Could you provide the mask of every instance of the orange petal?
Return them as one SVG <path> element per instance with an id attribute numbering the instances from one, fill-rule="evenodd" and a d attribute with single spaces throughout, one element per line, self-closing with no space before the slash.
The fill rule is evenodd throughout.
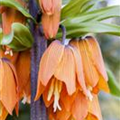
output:
<path id="1" fill-rule="evenodd" d="M 71 113 L 67 111 L 62 103 L 61 103 L 60 107 L 61 105 L 62 109 L 61 111 L 58 111 L 54 114 L 56 114 L 56 119 L 59 120 L 68 120 L 69 116 L 70 118 Z"/>
<path id="2" fill-rule="evenodd" d="M 86 83 L 87 81 L 88 86 L 96 87 L 95 86 L 97 85 L 99 78 L 97 71 L 94 66 L 90 58 L 90 54 L 89 54 L 87 45 L 86 44 L 85 40 L 83 40 L 79 42 L 79 47 L 82 58 L 83 64 L 84 69 L 83 67 Z"/>
<path id="3" fill-rule="evenodd" d="M 29 83 L 30 79 L 30 51 L 28 50 L 29 51 L 20 52 L 19 55 L 16 65 L 16 67 L 18 78 L 19 86 L 20 94 L 22 94 L 26 88 L 26 86 L 28 86 L 29 85 L 30 86 L 30 82 Z M 29 88 L 31 88 L 29 87 L 27 87 Z M 27 89 L 29 90 L 31 89 Z"/>
<path id="4" fill-rule="evenodd" d="M 48 96 L 51 85 L 52 80 L 56 78 L 52 78 L 51 81 L 50 81 L 45 89 L 45 91 L 43 93 L 43 99 L 45 103 L 45 106 L 48 107 L 52 104 L 54 100 L 53 95 L 52 95 L 50 100 L 48 102 Z M 53 87 L 55 86 L 51 86 Z M 54 83 L 53 82 L 53 84 L 54 84 Z M 53 88 L 53 89 L 54 89 L 55 88 Z"/>
<path id="5" fill-rule="evenodd" d="M 90 116 L 89 114 L 87 120 L 91 120 L 90 118 L 92 116 L 93 119 L 92 120 L 98 120 L 102 120 L 102 117 L 100 108 L 98 99 L 97 95 L 93 94 L 93 100 L 91 103 L 89 100 L 89 110 Z"/>
<path id="6" fill-rule="evenodd" d="M 39 83 L 41 80 L 41 82 L 45 87 L 53 75 L 57 67 L 60 62 L 63 55 L 64 49 L 64 45 L 62 45 L 60 41 L 56 40 L 57 41 L 52 42 L 50 46 L 48 48 L 43 55 L 41 59 L 40 66 L 39 74 L 38 79 L 38 89 L 39 87 Z"/>
<path id="7" fill-rule="evenodd" d="M 66 46 L 63 57 L 62 58 L 62 59 L 55 72 L 55 74 L 54 74 L 57 79 L 64 82 L 67 88 L 67 91 L 69 95 L 71 95 L 75 92 L 76 88 L 76 83 L 75 68 L 75 63 L 73 54 L 70 47 L 68 46 Z"/>
<path id="8" fill-rule="evenodd" d="M 110 91 L 107 81 L 106 82 L 102 76 L 101 75 L 98 83 L 98 87 L 99 89 L 104 91 L 108 93 L 110 93 Z"/>
<path id="9" fill-rule="evenodd" d="M 50 1 L 46 0 L 39 0 L 40 5 L 43 13 L 49 15 L 51 15 L 55 13 L 55 11 L 59 11 L 58 10 L 60 11 L 61 7 L 61 0 L 48 0 Z"/>
<path id="10" fill-rule="evenodd" d="M 1 102 L 6 109 L 11 115 L 12 113 L 12 112 L 17 102 L 18 98 L 17 89 L 16 91 L 16 86 L 15 73 L 12 71 L 10 66 L 5 62 L 3 62 L 2 69 L 5 69 L 2 71 L 4 71 L 2 75 L 4 76 L 2 77 L 1 76 L 0 80 L 2 84 L 2 89 L 0 91 L 0 98 Z M 1 79 L 1 78 L 5 77 L 3 78 L 5 79 Z"/>
<path id="11" fill-rule="evenodd" d="M 87 39 L 89 40 L 86 40 L 87 43 L 90 49 L 89 49 L 91 53 L 91 57 L 97 69 L 107 82 L 108 78 L 108 77 L 106 72 L 104 63 L 101 52 L 99 45 L 96 39 L 91 37 L 89 38 Z"/>
<path id="12" fill-rule="evenodd" d="M 43 28 L 45 35 L 45 36 L 47 39 L 51 38 L 55 38 L 58 31 L 60 18 L 60 12 L 55 12 L 55 14 L 50 16 L 46 14 L 43 14 L 42 17 L 42 22 Z"/>
<path id="13" fill-rule="evenodd" d="M 4 107 L 2 105 L 1 107 L 2 103 L 0 103 L 0 106 L 1 111 L 0 116 L 0 120 L 6 120 L 8 113 Z"/>
<path id="14" fill-rule="evenodd" d="M 61 98 L 60 98 L 62 102 L 65 107 L 66 110 L 69 111 L 71 110 L 71 106 L 73 103 L 76 97 L 77 92 L 76 92 L 71 96 L 69 96 L 65 87 L 65 86 L 64 84 L 63 89 L 61 93 Z"/>
<path id="15" fill-rule="evenodd" d="M 76 67 L 77 79 L 79 83 L 79 85 L 80 85 L 82 89 L 86 96 L 87 94 L 87 90 L 86 86 L 83 72 L 83 68 L 82 61 L 80 53 L 77 48 L 73 47 L 75 49 L 72 49 L 74 55 Z M 78 42 L 76 42 L 77 47 L 78 46 Z"/>
<path id="16" fill-rule="evenodd" d="M 85 119 L 88 113 L 88 101 L 86 97 L 80 92 L 79 91 L 74 102 L 72 106 L 72 111 L 71 109 L 72 114 L 75 119 L 76 120 L 81 120 Z"/>
<path id="17" fill-rule="evenodd" d="M 45 85 L 44 87 L 40 81 L 38 88 L 37 86 L 37 90 L 36 95 L 34 100 L 36 100 L 34 101 L 38 100 L 43 93 L 45 89 Z"/>

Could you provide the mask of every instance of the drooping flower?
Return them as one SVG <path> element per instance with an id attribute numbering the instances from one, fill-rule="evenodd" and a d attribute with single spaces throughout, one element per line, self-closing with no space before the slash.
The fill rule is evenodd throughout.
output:
<path id="1" fill-rule="evenodd" d="M 18 78 L 19 86 L 19 96 L 20 96 L 19 100 L 23 98 L 23 102 L 25 103 L 26 102 L 30 103 L 30 98 L 31 94 L 30 90 L 31 92 L 30 85 L 30 50 L 25 51 L 21 52 L 14 52 L 13 56 L 12 57 L 9 55 L 5 55 L 3 50 L 1 48 L 0 51 L 0 58 L 5 58 L 9 59 L 9 61 L 13 64 L 16 69 L 17 74 Z"/>
<path id="2" fill-rule="evenodd" d="M 79 51 L 81 55 L 83 64 L 83 69 L 86 83 L 88 88 L 95 93 L 97 93 L 101 90 L 103 90 L 109 93 L 109 88 L 107 83 L 108 79 L 104 64 L 102 56 L 99 45 L 96 39 L 92 37 L 86 37 L 85 39 L 77 41 L 78 40 L 72 40 L 70 44 L 76 47 Z"/>
<path id="3" fill-rule="evenodd" d="M 40 63 L 40 67 L 39 71 L 38 82 L 37 91 L 35 99 L 36 101 L 42 94 L 46 107 L 48 107 L 53 103 L 54 112 L 55 112 L 58 110 L 56 109 L 61 110 L 61 107 L 59 103 L 60 100 L 62 95 L 64 94 L 63 89 L 66 88 L 66 94 L 69 96 L 74 96 L 74 93 L 75 95 L 77 89 L 78 89 L 84 93 L 87 97 L 90 97 L 89 93 L 86 87 L 84 78 L 83 73 L 81 59 L 80 55 L 77 49 L 76 48 L 69 45 L 63 45 L 60 41 L 56 40 L 57 41 L 52 42 L 43 55 Z M 70 97 L 70 101 L 72 101 L 71 98 L 75 99 L 73 98 L 75 97 Z M 64 101 L 63 106 L 65 103 Z"/>
<path id="4" fill-rule="evenodd" d="M 19 91 L 20 95 L 20 98 L 24 98 L 23 101 L 25 104 L 26 102 L 30 103 L 30 98 L 31 94 L 30 90 L 31 92 L 30 85 L 30 50 L 26 50 L 28 51 L 20 52 L 19 51 L 19 55 L 15 66 L 16 66 L 17 76 L 18 74 L 19 89 L 20 93 Z"/>
<path id="5" fill-rule="evenodd" d="M 48 115 L 50 120 L 102 120 L 102 116 L 101 113 L 98 99 L 97 95 L 93 94 L 93 99 L 91 102 L 88 98 L 87 100 L 86 97 L 79 91 L 77 94 L 77 95 L 73 103 L 71 104 L 70 105 L 70 110 L 68 111 L 62 103 L 62 102 L 60 103 L 62 108 L 62 111 L 56 111 L 54 114 L 53 110 L 52 105 L 48 108 Z"/>
<path id="6" fill-rule="evenodd" d="M 39 0 L 40 6 L 42 10 L 43 13 L 42 18 L 42 24 L 45 35 L 45 36 L 47 39 L 52 38 L 54 38 L 56 36 L 59 26 L 60 17 L 61 7 L 61 2 L 63 1 L 59 0 L 48 0 L 50 1 L 46 0 Z"/>
<path id="7" fill-rule="evenodd" d="M 1 120 L 5 120 L 6 116 L 7 118 L 8 112 L 11 116 L 14 109 L 16 109 L 16 113 L 18 114 L 18 109 L 19 93 L 19 88 L 17 75 L 16 71 L 14 67 L 10 62 L 9 60 L 5 58 L 1 58 L 0 61 L 0 118 Z"/>

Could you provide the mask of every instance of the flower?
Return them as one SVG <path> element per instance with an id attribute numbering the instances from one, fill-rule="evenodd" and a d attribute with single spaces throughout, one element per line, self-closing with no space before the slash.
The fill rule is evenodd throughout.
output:
<path id="1" fill-rule="evenodd" d="M 83 74 L 81 57 L 80 56 L 79 52 L 76 48 L 69 45 L 63 45 L 60 41 L 56 40 L 53 42 L 52 42 L 43 55 L 40 63 L 40 67 L 39 71 L 38 82 L 37 91 L 35 99 L 36 101 L 42 94 L 46 107 L 48 107 L 53 103 L 54 112 L 58 111 L 56 110 L 61 110 L 61 107 L 59 103 L 60 100 L 62 95 L 66 94 L 72 97 L 69 97 L 71 102 L 72 101 L 74 100 L 74 97 L 73 97 L 77 90 L 78 88 L 85 96 L 90 97 L 90 92 L 86 87 L 84 78 Z M 66 92 L 65 94 L 63 90 L 65 88 L 66 88 Z M 62 103 L 65 104 L 66 104 L 66 102 Z M 73 100 L 70 99 L 73 98 Z"/>
<path id="2" fill-rule="evenodd" d="M 16 70 L 18 77 L 19 87 L 20 99 L 23 98 L 23 103 L 27 103 L 26 102 L 30 103 L 31 90 L 30 87 L 30 65 L 31 67 L 30 62 L 30 50 L 26 50 L 28 51 L 20 52 L 19 51 L 19 55 L 17 60 L 16 63 L 15 68 L 16 66 Z"/>
<path id="3" fill-rule="evenodd" d="M 93 99 L 91 102 L 88 98 L 87 100 L 86 97 L 80 92 L 79 91 L 74 101 L 70 106 L 71 108 L 69 112 L 62 103 L 61 101 L 62 111 L 56 111 L 56 113 L 53 112 L 53 109 L 51 105 L 48 109 L 48 115 L 50 120 L 102 120 L 102 116 L 101 113 L 98 99 L 97 95 L 93 94 Z"/>
<path id="4" fill-rule="evenodd" d="M 73 40 L 69 43 L 72 45 L 76 47 L 79 51 L 81 55 L 82 59 L 83 68 L 85 79 L 87 85 L 87 89 L 88 87 L 93 93 L 97 93 L 100 91 L 98 90 L 103 90 L 107 92 L 108 94 L 109 92 L 109 88 L 107 83 L 108 79 L 104 64 L 102 56 L 99 45 L 96 39 L 90 36 L 86 37 L 85 39 L 77 41 L 78 40 Z"/>
<path id="5" fill-rule="evenodd" d="M 63 1 L 59 0 L 48 0 L 50 1 L 46 0 L 39 0 L 40 6 L 42 10 L 43 15 L 42 16 L 42 24 L 45 36 L 47 39 L 52 38 L 54 38 L 56 36 L 59 26 L 60 17 L 61 7 L 61 2 Z"/>
<path id="6" fill-rule="evenodd" d="M 0 116 L 1 120 L 5 120 L 5 117 L 6 119 L 8 113 L 12 115 L 13 110 L 16 109 L 16 113 L 18 114 L 18 106 L 19 102 L 18 104 L 19 98 L 19 88 L 17 75 L 16 71 L 14 67 L 10 62 L 9 60 L 5 58 L 1 58 L 0 61 L 0 107 L 1 105 Z"/>

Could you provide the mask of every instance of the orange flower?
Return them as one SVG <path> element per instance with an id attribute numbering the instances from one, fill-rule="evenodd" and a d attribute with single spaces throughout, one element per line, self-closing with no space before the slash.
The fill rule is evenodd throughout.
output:
<path id="1" fill-rule="evenodd" d="M 58 110 L 61 110 L 61 107 L 59 103 L 61 96 L 64 96 L 65 93 L 64 93 L 63 89 L 66 88 L 66 93 L 68 96 L 74 96 L 75 92 L 76 94 L 76 89 L 78 89 L 83 92 L 86 96 L 91 97 L 89 93 L 90 93 L 87 89 L 85 84 L 84 75 L 83 77 L 82 63 L 80 55 L 77 49 L 76 48 L 69 45 L 64 45 L 59 41 L 57 40 L 51 43 L 51 44 L 45 52 L 42 57 L 40 64 L 40 68 L 39 72 L 38 81 L 37 91 L 35 99 L 36 101 L 43 93 L 43 98 L 46 106 L 48 107 L 53 103 L 54 112 Z M 74 98 L 75 97 L 70 97 L 70 100 L 71 102 L 75 99 Z M 65 101 L 63 104 L 64 104 L 67 102 Z M 72 101 L 71 98 L 73 98 L 73 99 Z"/>
<path id="2" fill-rule="evenodd" d="M 8 113 L 12 115 L 12 110 L 13 112 L 14 108 L 16 109 L 16 113 L 18 113 L 18 104 L 19 96 L 18 81 L 17 74 L 14 67 L 9 61 L 9 60 L 5 58 L 1 58 L 0 61 L 0 104 L 1 108 L 2 108 L 0 112 L 0 116 L 1 120 L 5 120 L 6 117 Z"/>
<path id="3" fill-rule="evenodd" d="M 42 10 L 43 13 L 49 15 L 53 15 L 57 10 L 60 11 L 61 6 L 61 2 L 63 1 L 59 0 L 48 0 L 50 1 L 46 0 L 39 0 L 40 6 Z"/>
<path id="4" fill-rule="evenodd" d="M 45 36 L 47 39 L 52 38 L 54 38 L 56 36 L 59 26 L 60 16 L 61 6 L 61 2 L 63 1 L 59 0 L 48 0 L 50 1 L 46 0 L 39 0 L 40 5 L 43 13 L 42 18 L 42 22 L 43 28 L 45 35 Z"/>
<path id="5" fill-rule="evenodd" d="M 102 120 L 102 117 L 99 105 L 99 103 L 97 95 L 93 94 L 93 100 L 91 101 L 87 99 L 86 98 L 79 90 L 77 94 L 77 95 L 74 101 L 70 106 L 71 107 L 70 111 L 66 110 L 65 106 L 61 103 L 63 102 L 60 103 L 62 108 L 62 111 L 56 111 L 54 114 L 53 110 L 52 105 L 48 108 L 48 115 L 50 120 Z"/>
<path id="6" fill-rule="evenodd" d="M 15 66 L 16 66 L 16 69 L 18 77 L 19 86 L 20 94 L 20 98 L 24 97 L 22 98 L 24 98 L 23 100 L 24 104 L 26 102 L 30 102 L 30 98 L 31 94 L 30 90 L 31 92 L 30 85 L 30 50 L 26 50 L 28 51 L 20 52 L 19 51 L 19 55 Z"/>
<path id="7" fill-rule="evenodd" d="M 70 44 L 76 47 L 79 51 L 82 57 L 83 65 L 83 69 L 86 83 L 88 88 L 95 93 L 96 93 L 100 90 L 103 90 L 109 93 L 109 88 L 107 83 L 108 79 L 107 74 L 105 69 L 103 60 L 102 55 L 100 50 L 99 45 L 96 39 L 92 37 L 87 37 L 83 40 L 78 40 L 80 41 L 72 40 Z"/>

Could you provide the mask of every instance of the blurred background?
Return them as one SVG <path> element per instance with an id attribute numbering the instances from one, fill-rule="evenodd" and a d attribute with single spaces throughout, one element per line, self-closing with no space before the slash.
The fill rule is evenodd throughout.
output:
<path id="1" fill-rule="evenodd" d="M 104 60 L 107 68 L 109 68 L 114 74 L 117 83 L 120 87 L 120 37 L 119 37 L 108 35 L 98 34 L 100 35 L 96 35 L 97 38 L 100 44 L 101 49 L 103 54 Z M 112 95 L 104 94 L 106 93 L 101 92 L 99 96 L 101 109 L 102 110 L 103 120 L 120 120 L 120 98 L 116 97 Z M 30 107 L 29 105 L 25 105 L 21 104 L 20 107 L 20 111 L 19 118 L 18 118 L 15 116 L 8 116 L 7 120 L 30 120 L 29 115 L 30 117 Z M 120 0 L 106 0 L 106 2 L 100 4 L 100 5 L 105 6 L 117 5 L 119 4 L 120 6 Z M 120 26 L 120 18 L 116 18 L 112 19 L 110 19 L 107 21 L 104 22 L 111 22 L 115 24 L 119 24 Z M 116 11 L 116 12 L 120 12 L 120 11 Z"/>

